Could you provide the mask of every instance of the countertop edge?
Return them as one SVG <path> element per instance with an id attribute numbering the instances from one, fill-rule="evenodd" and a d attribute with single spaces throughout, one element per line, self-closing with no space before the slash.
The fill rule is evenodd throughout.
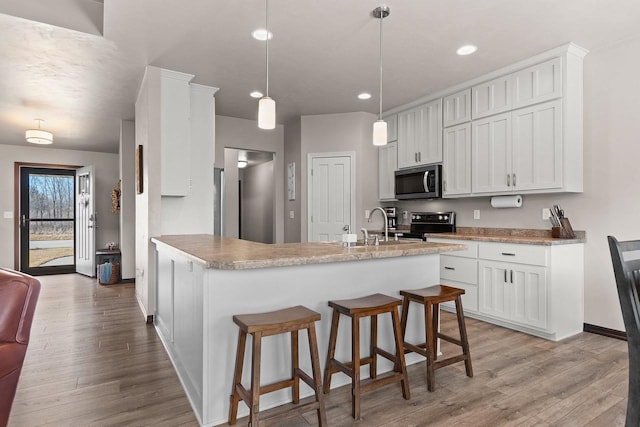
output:
<path id="1" fill-rule="evenodd" d="M 545 237 L 510 236 L 500 235 L 479 235 L 467 234 L 445 233 L 426 233 L 425 235 L 427 239 L 434 238 L 438 238 L 456 240 L 481 241 L 490 242 L 516 244 L 526 244 L 530 245 L 553 246 L 560 245 L 581 244 L 586 243 L 586 238 L 563 239 L 559 238 Z"/>

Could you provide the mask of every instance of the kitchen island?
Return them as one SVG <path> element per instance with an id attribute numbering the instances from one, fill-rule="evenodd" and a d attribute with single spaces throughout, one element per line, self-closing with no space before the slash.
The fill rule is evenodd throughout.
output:
<path id="1" fill-rule="evenodd" d="M 210 235 L 181 235 L 153 238 L 156 247 L 157 269 L 155 325 L 201 424 L 208 426 L 226 422 L 233 374 L 238 330 L 231 317 L 235 314 L 264 312 L 301 304 L 322 314 L 322 320 L 316 324 L 322 370 L 327 350 L 330 322 L 329 300 L 352 298 L 379 292 L 398 297 L 400 289 L 414 289 L 439 283 L 440 252 L 465 250 L 466 245 L 422 242 L 390 242 L 376 246 L 345 248 L 339 243 L 303 243 L 270 245 Z M 262 384 L 286 378 L 290 375 L 289 356 L 289 336 L 278 335 L 264 339 L 262 353 Z M 342 321 L 335 355 L 343 360 L 350 360 L 350 324 Z M 422 310 L 412 310 L 407 333 L 408 340 L 424 341 Z M 379 322 L 379 346 L 392 350 L 392 330 L 389 319 L 382 316 Z M 283 390 L 261 397 L 261 410 L 290 401 L 290 391 Z M 300 367 L 310 372 L 310 360 L 307 346 L 300 345 Z M 331 386 L 336 387 L 349 383 L 348 376 L 336 375 Z M 393 367 L 385 360 L 379 360 L 379 371 L 388 371 Z M 409 354 L 406 363 L 415 363 L 423 358 L 415 354 Z M 361 336 L 368 337 L 369 322 L 361 324 Z M 311 389 L 303 385 L 300 396 L 311 395 Z M 239 417 L 248 414 L 245 405 L 240 405 Z M 245 372 L 249 372 L 250 357 L 245 357 Z M 368 352 L 368 342 L 362 341 L 362 353 Z M 363 379 L 369 374 L 366 368 L 362 373 Z"/>

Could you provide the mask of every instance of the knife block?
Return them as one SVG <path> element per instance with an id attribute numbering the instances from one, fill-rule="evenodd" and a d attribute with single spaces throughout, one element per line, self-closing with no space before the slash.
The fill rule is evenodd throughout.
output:
<path id="1" fill-rule="evenodd" d="M 560 218 L 561 227 L 552 227 L 552 238 L 559 238 L 572 239 L 576 237 L 568 218 Z"/>

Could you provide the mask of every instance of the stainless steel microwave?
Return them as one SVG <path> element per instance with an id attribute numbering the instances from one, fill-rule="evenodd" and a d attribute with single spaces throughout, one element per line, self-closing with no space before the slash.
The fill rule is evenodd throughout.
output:
<path id="1" fill-rule="evenodd" d="M 395 195 L 397 199 L 430 199 L 441 198 L 442 192 L 442 187 L 441 183 L 442 177 L 442 165 L 438 164 L 423 166 L 415 168 L 399 170 L 395 172 Z"/>

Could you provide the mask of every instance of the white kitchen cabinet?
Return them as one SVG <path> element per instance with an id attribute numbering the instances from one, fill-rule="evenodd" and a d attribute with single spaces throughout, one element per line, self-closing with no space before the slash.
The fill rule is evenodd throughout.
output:
<path id="1" fill-rule="evenodd" d="M 479 120 L 473 121 L 473 162 L 472 169 L 473 173 L 472 188 L 473 193 L 495 193 L 549 190 L 562 187 L 563 152 L 562 147 L 562 115 L 560 99 Z"/>
<path id="2" fill-rule="evenodd" d="M 397 141 L 398 137 L 398 131 L 397 133 L 398 125 L 398 115 L 393 115 L 383 118 L 387 123 L 387 143 Z"/>
<path id="3" fill-rule="evenodd" d="M 513 191 L 552 189 L 562 187 L 563 150 L 562 135 L 562 104 L 560 100 L 556 100 L 521 109 L 512 111 L 512 154 L 511 185 Z"/>
<path id="4" fill-rule="evenodd" d="M 478 289 L 479 293 L 479 312 L 491 316 L 512 322 L 516 322 L 526 326 L 545 329 L 547 325 L 547 287 L 546 268 L 542 266 L 535 266 L 502 262 L 480 260 L 478 264 L 479 272 Z"/>
<path id="5" fill-rule="evenodd" d="M 443 196 L 448 197 L 472 193 L 471 192 L 471 123 L 467 123 L 457 126 L 446 128 L 443 135 Z"/>
<path id="6" fill-rule="evenodd" d="M 514 243 L 500 243 L 459 239 L 446 239 L 429 237 L 427 241 L 434 242 L 465 244 L 469 248 L 465 251 L 451 252 L 441 255 L 440 282 L 447 285 L 465 289 L 463 300 L 465 315 L 555 341 L 580 333 L 583 327 L 584 317 L 583 307 L 584 303 L 584 244 L 534 245 Z M 441 304 L 444 309 L 453 310 L 452 304 Z"/>
<path id="7" fill-rule="evenodd" d="M 467 122 L 471 120 L 471 89 L 467 89 L 448 96 L 443 99 L 443 125 L 445 128 Z"/>
<path id="8" fill-rule="evenodd" d="M 473 193 L 492 193 L 510 191 L 511 187 L 511 113 L 505 113 L 472 122 L 472 180 L 471 187 Z"/>
<path id="9" fill-rule="evenodd" d="M 398 114 L 398 168 L 405 168 L 434 163 L 442 162 L 442 100 L 438 99 L 407 111 Z"/>
<path id="10" fill-rule="evenodd" d="M 548 61 L 529 67 L 517 72 L 512 75 L 513 101 L 512 107 L 515 109 L 559 98 L 562 96 L 562 62 L 559 56 Z"/>
<path id="11" fill-rule="evenodd" d="M 190 193 L 191 165 L 190 138 L 190 89 L 189 82 L 193 79 L 193 75 L 162 69 L 161 74 L 160 106 L 161 122 L 160 132 L 161 150 L 161 196 L 186 196 Z"/>
<path id="12" fill-rule="evenodd" d="M 487 82 L 476 85 L 472 87 L 472 119 L 477 119 L 509 111 L 512 107 L 511 81 L 511 76 L 506 76 L 500 77 Z"/>
<path id="13" fill-rule="evenodd" d="M 395 172 L 397 169 L 397 142 L 389 142 L 387 145 L 379 147 L 378 151 L 379 159 L 379 200 L 395 200 Z"/>

